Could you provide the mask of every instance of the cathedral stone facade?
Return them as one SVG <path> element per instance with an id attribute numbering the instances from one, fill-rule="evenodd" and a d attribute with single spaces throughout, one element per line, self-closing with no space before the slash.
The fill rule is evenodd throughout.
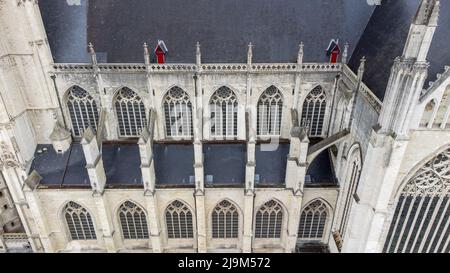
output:
<path id="1" fill-rule="evenodd" d="M 307 41 L 299 44 L 296 61 L 283 63 L 257 63 L 253 61 L 253 44 L 248 44 L 246 63 L 203 63 L 201 44 L 191 45 L 195 63 L 159 63 L 152 62 L 153 47 L 142 45 L 142 63 L 105 63 L 99 61 L 94 45 L 88 44 L 90 63 L 54 63 L 37 0 L 9 0 L 0 2 L 0 31 L 5 39 L 0 40 L 0 143 L 1 193 L 15 206 L 13 216 L 21 221 L 22 234 L 0 229 L 0 251 L 23 247 L 36 252 L 422 252 L 450 252 L 450 133 L 449 128 L 450 102 L 450 71 L 449 66 L 426 88 L 428 73 L 427 55 L 438 23 L 440 4 L 438 0 L 422 0 L 411 24 L 402 55 L 394 59 L 384 98 L 380 100 L 363 81 L 367 61 L 362 57 L 355 72 L 347 64 L 349 48 L 345 45 L 337 63 L 303 61 L 308 49 Z"/>

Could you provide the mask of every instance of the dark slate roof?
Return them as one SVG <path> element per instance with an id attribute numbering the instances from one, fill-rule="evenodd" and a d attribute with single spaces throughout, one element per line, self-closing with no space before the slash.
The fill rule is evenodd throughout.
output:
<path id="1" fill-rule="evenodd" d="M 325 50 L 332 38 L 339 38 L 340 42 L 348 41 L 350 45 L 350 54 L 358 41 L 373 11 L 374 7 L 361 0 L 332 0 L 322 1 L 300 0 L 157 0 L 89 0 L 81 0 L 81 6 L 69 6 L 67 1 L 39 0 L 40 7 L 52 51 L 56 62 L 82 62 L 89 61 L 86 57 L 86 46 L 89 40 L 94 44 L 97 52 L 106 52 L 108 62 L 143 62 L 142 44 L 146 41 L 153 50 L 158 38 L 164 40 L 169 50 L 167 57 L 167 62 L 195 62 L 195 44 L 198 40 L 202 45 L 202 58 L 204 62 L 246 62 L 247 44 L 251 41 L 254 45 L 254 62 L 295 62 L 299 41 L 305 42 L 305 61 L 326 61 Z"/>
<path id="2" fill-rule="evenodd" d="M 77 186 L 90 187 L 89 177 L 85 167 L 86 163 L 81 144 L 73 143 L 70 149 L 63 154 L 56 153 L 52 145 L 44 144 L 37 145 L 35 155 L 30 171 L 36 170 L 43 178 L 40 184 L 46 186 L 72 187 Z M 245 179 L 246 151 L 246 143 L 218 144 L 207 143 L 203 145 L 205 186 L 220 185 L 244 185 Z M 155 166 L 156 182 L 158 186 L 178 185 L 194 186 L 194 153 L 192 144 L 170 144 L 154 143 L 153 147 Z M 103 143 L 102 157 L 107 179 L 107 187 L 142 186 L 141 167 L 138 144 L 112 143 Z M 281 143 L 277 147 L 261 144 L 256 144 L 256 165 L 255 174 L 259 175 L 259 186 L 281 185 L 285 182 L 286 162 L 289 151 L 289 143 Z M 311 180 L 310 185 L 334 184 L 335 180 L 328 151 L 326 150 L 319 155 L 312 163 L 307 172 Z M 212 176 L 212 183 L 208 183 L 208 179 Z M 48 150 L 39 154 L 44 148 Z"/>
<path id="3" fill-rule="evenodd" d="M 377 7 L 373 14 L 361 39 L 350 60 L 349 65 L 355 72 L 358 68 L 360 57 L 365 56 L 367 60 L 365 72 L 363 80 L 380 99 L 383 99 L 390 73 L 390 69 L 395 58 L 402 55 L 403 50 L 409 30 L 410 25 L 419 6 L 420 0 L 384 0 L 382 5 Z M 441 1 L 441 8 L 439 20 L 439 25 L 435 33 L 428 57 L 430 63 L 429 80 L 434 80 L 437 73 L 443 72 L 443 67 L 450 64 L 450 52 L 449 48 L 450 38 L 450 31 L 448 27 L 450 24 L 450 1 Z M 427 83 L 424 88 L 428 88 Z"/>
<path id="4" fill-rule="evenodd" d="M 36 170 L 42 177 L 41 185 L 54 186 L 83 186 L 90 187 L 89 177 L 86 168 L 86 163 L 81 143 L 73 143 L 70 149 L 63 154 L 56 153 L 52 145 L 44 144 L 38 144 L 35 153 L 35 157 L 32 163 L 30 171 Z M 139 151 L 137 145 L 125 144 L 103 144 L 102 153 L 103 162 L 107 179 L 107 187 L 124 186 L 142 186 Z M 41 152 L 44 148 L 48 148 L 46 152 L 38 153 L 39 149 Z"/>
<path id="5" fill-rule="evenodd" d="M 156 182 L 157 185 L 194 185 L 195 181 L 194 176 L 194 152 L 192 144 L 159 144 L 153 143 L 153 150 L 155 166 Z"/>
<path id="6" fill-rule="evenodd" d="M 85 167 L 86 163 L 81 144 L 72 144 L 71 148 L 63 154 L 56 153 L 52 145 L 38 144 L 36 149 L 33 162 L 32 163 L 30 171 L 36 170 L 43 178 L 41 182 L 42 185 L 67 186 L 90 186 L 89 178 Z M 47 148 L 46 153 L 42 150 Z M 42 151 L 41 154 L 37 151 Z"/>
<path id="7" fill-rule="evenodd" d="M 107 179 L 107 186 L 113 186 L 133 185 L 142 186 L 142 176 L 140 167 L 141 163 L 140 159 L 139 148 L 137 144 L 103 144 L 102 153 L 102 157 Z"/>
<path id="8" fill-rule="evenodd" d="M 231 184 L 244 184 L 245 180 L 246 150 L 246 144 L 203 144 L 204 163 L 205 185 L 207 186 L 211 184 L 207 179 L 212 175 L 212 185 Z"/>
<path id="9" fill-rule="evenodd" d="M 80 0 L 82 5 L 69 5 L 67 1 L 41 0 L 39 4 L 40 9 L 53 57 L 56 62 L 72 62 L 76 63 L 85 62 L 89 62 L 90 58 L 87 52 L 87 0 Z"/>
<path id="10" fill-rule="evenodd" d="M 277 144 L 256 144 L 256 151 L 255 155 L 256 159 L 255 176 L 255 185 L 285 185 L 285 179 L 287 158 L 289 151 L 290 143 L 281 143 Z"/>
<path id="11" fill-rule="evenodd" d="M 311 163 L 308 168 L 306 174 L 305 182 L 305 186 L 311 186 L 332 185 L 336 185 L 337 181 L 334 173 L 330 156 L 330 152 L 328 148 L 319 154 Z"/>

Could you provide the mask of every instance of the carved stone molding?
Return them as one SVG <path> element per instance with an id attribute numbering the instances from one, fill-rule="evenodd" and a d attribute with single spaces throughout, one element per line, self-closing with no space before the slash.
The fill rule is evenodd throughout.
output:
<path id="1" fill-rule="evenodd" d="M 416 172 L 408 182 L 402 192 L 407 195 L 418 195 L 422 196 L 439 195 L 443 195 L 448 194 L 450 187 L 450 149 L 447 149 L 434 157 L 426 163 L 418 170 Z"/>
<path id="2" fill-rule="evenodd" d="M 0 169 L 6 168 L 10 167 L 11 168 L 21 167 L 16 157 L 7 144 L 3 141 L 1 142 L 0 143 Z"/>

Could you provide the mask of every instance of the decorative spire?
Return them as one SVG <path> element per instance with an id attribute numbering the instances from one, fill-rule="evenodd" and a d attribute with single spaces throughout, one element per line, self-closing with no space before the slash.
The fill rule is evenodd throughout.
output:
<path id="1" fill-rule="evenodd" d="M 366 60 L 365 56 L 363 56 L 360 61 L 360 65 L 359 66 L 357 75 L 359 80 L 362 80 L 365 68 L 365 64 Z"/>
<path id="2" fill-rule="evenodd" d="M 97 65 L 97 60 L 96 55 L 93 44 L 90 41 L 88 45 L 89 51 L 89 52 L 91 55 L 92 64 L 95 65 Z"/>
<path id="3" fill-rule="evenodd" d="M 348 63 L 347 62 L 348 54 L 348 49 L 349 45 L 347 41 L 344 46 L 344 50 L 342 56 L 342 60 L 340 61 L 344 64 Z"/>
<path id="4" fill-rule="evenodd" d="M 439 15 L 440 11 L 440 1 L 438 0 L 435 3 L 434 7 L 429 19 L 428 25 L 431 26 L 437 26 L 438 24 Z"/>
<path id="5" fill-rule="evenodd" d="M 437 21 L 439 13 L 440 1 L 438 0 L 422 0 L 415 16 L 414 20 L 414 24 L 419 25 L 437 25 Z"/>
<path id="6" fill-rule="evenodd" d="M 89 51 L 91 54 L 95 54 L 95 52 L 93 44 L 90 42 L 89 41 L 88 48 L 89 46 Z"/>
<path id="7" fill-rule="evenodd" d="M 150 62 L 150 56 L 147 43 L 145 41 L 143 45 L 144 53 L 144 61 L 147 66 Z"/>
<path id="8" fill-rule="evenodd" d="M 201 47 L 199 42 L 197 40 L 196 47 L 196 63 L 199 67 L 201 64 Z"/>
<path id="9" fill-rule="evenodd" d="M 303 63 L 304 49 L 304 45 L 302 41 L 299 45 L 299 47 L 297 61 L 298 64 L 302 64 Z"/>
<path id="10" fill-rule="evenodd" d="M 252 60 L 253 54 L 252 50 L 253 46 L 251 42 L 248 45 L 247 60 L 247 64 L 250 65 L 252 64 Z"/>

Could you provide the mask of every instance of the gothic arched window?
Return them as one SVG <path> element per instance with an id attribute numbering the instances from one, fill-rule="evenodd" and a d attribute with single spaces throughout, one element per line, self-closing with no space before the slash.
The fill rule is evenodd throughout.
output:
<path id="1" fill-rule="evenodd" d="M 165 96 L 163 101 L 165 117 L 166 135 L 168 137 L 190 137 L 193 135 L 192 112 L 192 105 L 189 98 L 188 94 L 184 90 L 180 88 L 175 86 L 170 89 Z"/>
<path id="2" fill-rule="evenodd" d="M 306 208 L 304 208 L 300 218 L 298 233 L 298 239 L 306 239 L 321 240 L 323 236 L 327 219 L 327 210 L 326 206 L 323 202 L 319 200 L 315 200 L 309 204 Z"/>
<path id="3" fill-rule="evenodd" d="M 181 201 L 175 200 L 167 207 L 165 213 L 167 230 L 168 238 L 193 238 L 193 225 L 192 214 L 189 208 Z"/>
<path id="4" fill-rule="evenodd" d="M 70 236 L 71 240 L 91 240 L 96 239 L 96 235 L 95 230 L 91 216 L 89 212 L 83 207 L 77 203 L 71 201 L 65 205 L 63 212 L 66 222 Z"/>
<path id="5" fill-rule="evenodd" d="M 418 170 L 414 174 L 408 181 L 400 193 L 384 246 L 383 252 L 394 253 L 450 253 L 450 148 L 437 155 L 426 163 Z"/>
<path id="6" fill-rule="evenodd" d="M 283 101 L 281 93 L 275 86 L 271 86 L 265 90 L 260 97 L 258 102 L 257 117 L 257 134 L 261 136 L 267 136 L 280 135 L 281 123 Z"/>
<path id="7" fill-rule="evenodd" d="M 142 208 L 130 201 L 126 201 L 120 206 L 119 211 L 119 218 L 121 226 L 124 239 L 147 239 L 149 238 L 147 222 L 145 213 Z"/>
<path id="8" fill-rule="evenodd" d="M 143 101 L 135 92 L 125 86 L 124 88 L 120 89 L 115 99 L 115 105 L 119 128 L 119 135 L 123 137 L 136 137 L 140 135 L 142 131 L 142 129 L 146 124 L 146 116 L 145 109 Z"/>
<path id="9" fill-rule="evenodd" d="M 97 129 L 98 117 L 98 112 L 96 103 L 93 97 L 85 90 L 78 86 L 74 86 L 68 91 L 67 100 L 67 105 L 69 112 L 74 136 L 81 137 L 85 129 L 91 126 L 95 130 Z"/>
<path id="10" fill-rule="evenodd" d="M 281 232 L 283 221 L 283 210 L 280 204 L 276 201 L 270 200 L 261 207 L 256 214 L 255 233 L 255 238 L 281 238 Z"/>
<path id="11" fill-rule="evenodd" d="M 212 238 L 238 238 L 239 220 L 239 214 L 237 208 L 227 200 L 223 200 L 215 207 L 212 213 Z"/>
<path id="12" fill-rule="evenodd" d="M 306 122 L 309 126 L 308 125 L 309 132 L 309 136 L 317 137 L 323 135 L 323 128 L 326 109 L 326 94 L 323 88 L 319 85 L 314 88 L 307 96 L 304 101 L 302 111 L 302 122 Z"/>
<path id="13" fill-rule="evenodd" d="M 210 100 L 211 121 L 211 136 L 216 137 L 237 137 L 237 129 L 238 123 L 237 119 L 238 109 L 238 105 L 237 98 L 233 91 L 227 87 L 223 86 L 216 90 L 213 94 Z"/>
<path id="14" fill-rule="evenodd" d="M 342 238 L 344 238 L 345 233 L 351 208 L 352 202 L 356 193 L 359 182 L 362 167 L 361 162 L 360 152 L 359 148 L 351 150 L 349 165 L 347 166 L 347 170 L 346 179 L 343 192 L 341 201 L 342 207 L 342 216 L 340 220 L 339 228 L 339 232 Z"/>

